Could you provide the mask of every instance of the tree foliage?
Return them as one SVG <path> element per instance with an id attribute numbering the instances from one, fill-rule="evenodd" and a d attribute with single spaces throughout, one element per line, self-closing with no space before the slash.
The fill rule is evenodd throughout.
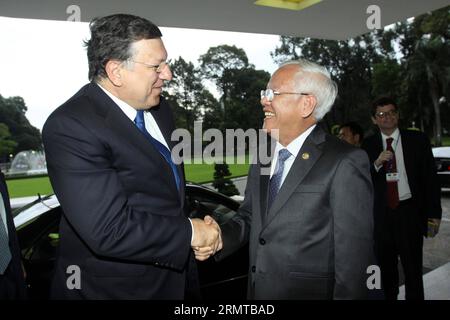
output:
<path id="1" fill-rule="evenodd" d="M 336 41 L 280 36 L 280 45 L 270 54 L 277 63 L 292 59 L 305 58 L 316 62 L 326 67 L 338 84 L 339 94 L 332 111 L 324 118 L 330 128 L 333 124 L 356 120 L 366 128 L 370 126 L 369 102 L 379 95 L 393 95 L 397 100 L 400 108 L 402 121 L 407 127 L 413 122 L 420 124 L 422 130 L 434 134 L 436 144 L 440 145 L 441 121 L 441 108 L 448 108 L 448 104 L 442 103 L 443 100 L 449 101 L 449 88 L 450 64 L 449 37 L 450 7 L 446 7 L 392 26 L 384 30 L 378 30 L 344 41 Z M 448 120 L 444 127 L 450 131 Z"/>
<path id="2" fill-rule="evenodd" d="M 8 127 L 4 123 L 0 123 L 0 156 L 1 162 L 5 162 L 9 160 L 9 154 L 12 154 L 13 150 L 17 146 L 17 142 L 11 140 L 11 135 Z"/>
<path id="3" fill-rule="evenodd" d="M 12 148 L 11 153 L 16 154 L 21 151 L 26 150 L 42 150 L 42 144 L 41 135 L 38 129 L 31 125 L 25 115 L 27 108 L 22 97 L 15 97 L 5 98 L 0 95 L 0 123 L 3 123 L 8 129 L 10 133 L 10 138 L 7 139 L 13 141 L 17 144 Z"/>
<path id="4" fill-rule="evenodd" d="M 231 171 L 230 173 L 228 164 L 224 163 L 221 164 L 215 163 L 214 168 L 215 169 L 214 176 L 213 187 L 217 189 L 219 192 L 224 194 L 228 196 L 238 195 L 239 193 L 236 187 L 229 177 L 231 176 Z"/>

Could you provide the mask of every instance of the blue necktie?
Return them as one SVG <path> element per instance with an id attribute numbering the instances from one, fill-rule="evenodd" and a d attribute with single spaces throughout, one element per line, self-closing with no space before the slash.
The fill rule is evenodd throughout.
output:
<path id="1" fill-rule="evenodd" d="M 271 178 L 269 184 L 268 208 L 268 210 L 270 209 L 275 198 L 280 188 L 283 174 L 285 161 L 291 156 L 291 153 L 286 149 L 282 149 L 279 151 L 277 163 L 274 173 Z"/>
<path id="2" fill-rule="evenodd" d="M 11 252 L 9 246 L 9 241 L 4 222 L 1 213 L 0 216 L 0 275 L 4 274 L 11 260 Z M 3 201 L 3 198 L 0 194 L 0 206 L 1 206 L 0 210 L 5 211 L 6 211 Z"/>
<path id="3" fill-rule="evenodd" d="M 176 184 L 178 190 L 180 190 L 180 179 L 176 165 L 173 163 L 169 149 L 156 139 L 151 136 L 148 132 L 145 127 L 144 114 L 143 110 L 138 110 L 136 117 L 134 121 L 139 130 L 143 133 L 148 140 L 157 148 L 160 153 L 170 165 L 173 172 Z"/>

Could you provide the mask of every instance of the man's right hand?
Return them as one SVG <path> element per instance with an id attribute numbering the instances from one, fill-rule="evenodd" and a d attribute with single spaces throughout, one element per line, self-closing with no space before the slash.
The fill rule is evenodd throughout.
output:
<path id="1" fill-rule="evenodd" d="M 194 230 L 194 237 L 192 241 L 191 246 L 194 250 L 197 260 L 205 260 L 218 251 L 222 249 L 222 243 L 221 232 L 220 228 L 216 222 L 211 217 L 207 216 L 202 220 L 197 218 L 191 219 Z"/>
<path id="2" fill-rule="evenodd" d="M 375 161 L 374 163 L 376 167 L 380 167 L 381 166 L 386 162 L 392 159 L 393 155 L 394 154 L 390 151 L 386 150 L 382 152 L 381 152 L 379 156 Z"/>

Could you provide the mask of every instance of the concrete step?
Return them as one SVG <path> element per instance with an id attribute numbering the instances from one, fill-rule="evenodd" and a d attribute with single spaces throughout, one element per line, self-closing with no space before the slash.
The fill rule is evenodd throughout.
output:
<path id="1" fill-rule="evenodd" d="M 449 262 L 430 272 L 426 273 L 423 277 L 424 286 L 425 300 L 450 300 L 450 262 Z M 399 293 L 398 300 L 405 300 L 405 287 L 404 285 L 399 288 Z"/>

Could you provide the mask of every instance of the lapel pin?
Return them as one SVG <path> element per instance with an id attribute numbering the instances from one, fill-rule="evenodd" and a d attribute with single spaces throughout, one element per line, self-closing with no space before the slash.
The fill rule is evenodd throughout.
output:
<path id="1" fill-rule="evenodd" d="M 309 153 L 306 152 L 302 154 L 302 159 L 307 160 L 308 160 L 310 156 Z"/>

